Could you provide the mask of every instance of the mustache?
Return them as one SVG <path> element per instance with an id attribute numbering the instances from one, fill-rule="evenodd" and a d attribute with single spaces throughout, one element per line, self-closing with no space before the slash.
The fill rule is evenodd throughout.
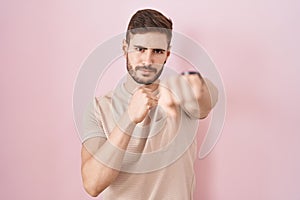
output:
<path id="1" fill-rule="evenodd" d="M 148 70 L 152 71 L 156 73 L 157 71 L 157 69 L 152 67 L 152 65 L 149 65 L 145 66 L 136 66 L 135 70 L 137 71 L 138 70 L 145 69 L 143 70 Z"/>

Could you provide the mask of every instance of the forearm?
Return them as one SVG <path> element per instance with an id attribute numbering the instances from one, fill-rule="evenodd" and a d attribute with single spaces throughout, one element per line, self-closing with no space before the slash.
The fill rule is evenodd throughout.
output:
<path id="1" fill-rule="evenodd" d="M 218 91 L 214 84 L 209 80 L 207 79 L 203 79 L 202 91 L 201 97 L 197 99 L 198 101 L 199 108 L 200 112 L 200 114 L 199 118 L 201 119 L 206 117 L 210 112 L 217 102 L 218 100 Z"/>
<path id="2" fill-rule="evenodd" d="M 94 143 L 92 142 L 86 143 L 83 148 L 83 154 L 91 154 L 88 156 L 82 154 L 82 158 L 86 158 L 82 163 L 82 177 L 84 186 L 87 192 L 92 196 L 97 196 L 107 187 L 115 180 L 119 173 L 125 153 L 131 137 L 131 135 L 135 125 L 131 123 L 125 119 L 128 116 L 123 116 L 121 120 L 117 126 L 113 129 L 108 138 L 105 142 L 99 145 L 99 141 Z M 97 149 L 97 145 L 99 146 Z"/>
<path id="3" fill-rule="evenodd" d="M 82 175 L 84 184 L 87 192 L 93 196 L 96 196 L 100 193 L 114 181 L 118 175 L 123 163 L 126 150 L 131 138 L 131 136 L 136 125 L 144 120 L 151 108 L 157 105 L 157 97 L 153 92 L 158 87 L 154 85 L 153 87 L 149 86 L 142 86 L 137 89 L 132 96 L 129 103 L 127 112 L 121 117 L 116 126 L 109 135 L 106 141 L 99 145 L 98 148 L 91 148 L 96 150 L 92 152 L 92 155 L 87 152 L 85 147 L 83 148 Z"/>

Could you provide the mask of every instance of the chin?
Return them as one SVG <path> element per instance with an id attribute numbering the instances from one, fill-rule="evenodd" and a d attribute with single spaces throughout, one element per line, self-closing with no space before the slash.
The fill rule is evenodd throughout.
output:
<path id="1" fill-rule="evenodd" d="M 138 78 L 134 78 L 135 81 L 140 84 L 149 85 L 156 81 L 156 78 L 154 81 L 153 78 L 147 79 L 141 78 L 143 79 Z"/>

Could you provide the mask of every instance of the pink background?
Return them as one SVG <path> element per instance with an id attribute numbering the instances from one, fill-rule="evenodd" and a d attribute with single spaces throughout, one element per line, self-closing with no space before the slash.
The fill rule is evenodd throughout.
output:
<path id="1" fill-rule="evenodd" d="M 77 0 L 65 1 L 11 0 L 0 3 L 0 77 L 1 99 L 0 107 L 1 139 L 0 151 L 1 161 L 0 169 L 1 177 L 0 198 L 18 200 L 63 200 L 70 199 L 75 200 L 92 199 L 87 196 L 82 187 L 80 173 L 80 142 L 75 129 L 73 120 L 72 99 L 73 86 L 82 62 L 97 45 L 125 30 L 129 18 L 138 8 L 156 8 L 172 18 L 175 30 L 188 36 L 202 44 L 216 64 L 225 84 L 227 99 L 227 115 L 221 138 L 211 154 L 203 160 L 197 161 L 197 187 L 196 200 L 299 200 L 300 170 L 300 137 L 298 128 L 300 113 L 299 66 L 300 4 L 298 0 L 275 1 L 267 0 L 193 1 L 189 0 L 175 1 L 140 0 L 120 1 L 81 1 Z"/>

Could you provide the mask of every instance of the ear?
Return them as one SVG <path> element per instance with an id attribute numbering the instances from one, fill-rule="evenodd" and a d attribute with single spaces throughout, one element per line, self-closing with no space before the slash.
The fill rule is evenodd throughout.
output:
<path id="1" fill-rule="evenodd" d="M 128 52 L 128 44 L 124 38 L 122 44 L 123 55 L 124 55 L 125 57 Z"/>
<path id="2" fill-rule="evenodd" d="M 167 56 L 165 61 L 164 64 L 165 64 L 170 55 L 170 51 L 168 49 L 167 54 Z"/>
<path id="3" fill-rule="evenodd" d="M 170 50 L 168 50 L 167 53 L 167 59 L 170 55 Z"/>
<path id="4" fill-rule="evenodd" d="M 167 49 L 167 60 L 170 55 L 171 45 L 169 45 Z"/>

